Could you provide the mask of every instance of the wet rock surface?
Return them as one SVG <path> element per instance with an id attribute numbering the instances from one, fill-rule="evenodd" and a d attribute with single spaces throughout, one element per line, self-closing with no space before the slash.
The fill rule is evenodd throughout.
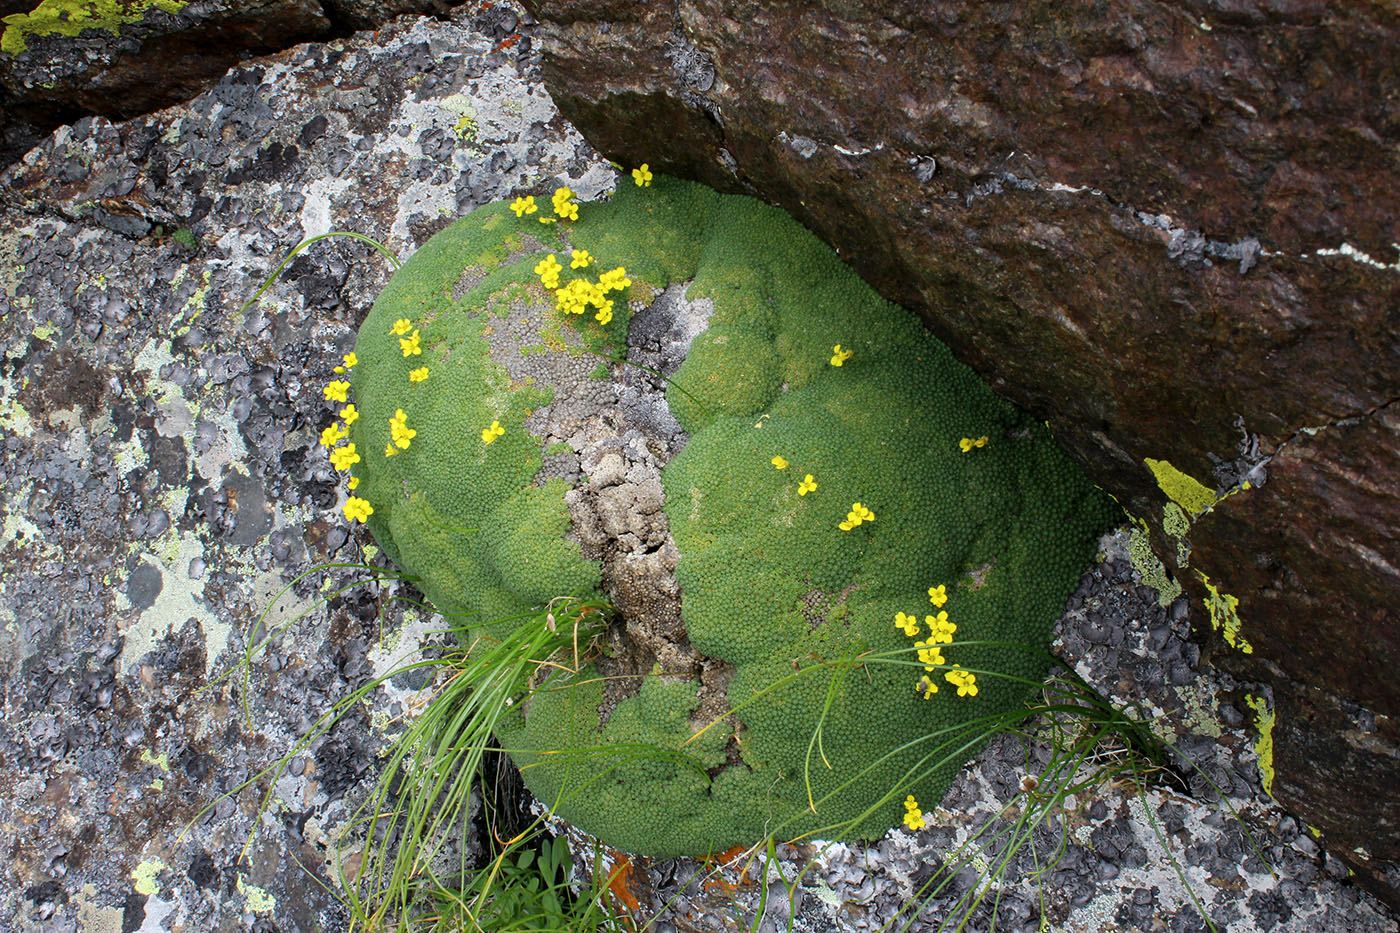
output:
<path id="1" fill-rule="evenodd" d="M 1400 20 L 1392 7 L 1301 4 L 1256 8 L 1188 2 L 1128 2 L 1108 17 L 1051 4 L 782 4 L 756 0 L 688 0 L 671 6 L 530 0 L 542 28 L 546 80 L 562 111 L 609 157 L 694 178 L 781 204 L 832 245 L 884 295 L 916 312 L 999 392 L 1041 415 L 1098 483 L 1150 526 L 1155 549 L 1197 606 L 1234 599 L 1253 653 L 1239 652 L 1201 617 L 1200 632 L 1217 664 L 1239 676 L 1269 681 L 1293 720 L 1277 753 L 1281 792 L 1299 815 L 1328 832 L 1337 852 L 1400 905 L 1400 889 L 1381 880 L 1400 858 L 1396 717 L 1400 715 L 1397 540 L 1400 536 L 1400 357 L 1394 308 L 1400 293 L 1400 176 L 1390 63 L 1400 42 Z M 1189 567 L 1163 529 L 1164 492 L 1146 461 L 1166 461 L 1204 485 L 1207 497 L 1243 489 L 1191 524 Z M 1343 723 L 1374 715 L 1378 728 L 1358 733 Z"/>
<path id="2" fill-rule="evenodd" d="M 332 894 L 338 869 L 353 873 L 363 854 L 351 818 L 381 768 L 378 756 L 428 680 L 420 671 L 392 678 L 325 732 L 321 714 L 405 661 L 438 653 L 442 620 L 414 607 L 421 595 L 387 572 L 381 552 L 340 514 L 341 489 L 317 437 L 335 415 L 320 393 L 390 271 L 371 246 L 345 237 L 319 241 L 295 257 L 263 297 L 246 305 L 298 240 L 341 228 L 372 236 L 402 259 L 462 210 L 515 193 L 546 194 L 561 183 L 590 198 L 612 183 L 612 171 L 552 107 L 521 15 L 504 35 L 503 8 L 460 7 L 448 20 L 398 21 L 378 31 L 245 62 L 191 103 L 122 123 L 89 117 L 60 129 L 0 177 L 0 487 L 0 684 L 0 824 L 7 840 L 0 928 L 26 931 L 345 930 L 348 917 Z M 1241 684 L 1201 676 L 1177 611 L 1168 617 L 1133 583 L 1120 555 L 1089 576 L 1062 629 L 1063 653 L 1111 697 L 1151 699 L 1182 746 L 1232 795 L 1279 875 L 1272 879 L 1245 855 L 1235 822 L 1195 789 L 1148 797 L 1217 919 L 1280 929 L 1397 929 L 1296 822 L 1264 804 L 1253 756 L 1255 712 Z M 865 854 L 834 852 L 794 906 L 778 895 L 765 922 L 781 930 L 788 910 L 805 930 L 851 929 L 889 919 L 971 818 L 1014 796 L 1028 753 L 1005 742 L 982 757 L 917 837 L 896 832 Z M 1053 916 L 1088 927 L 1085 917 L 1112 917 L 1121 929 L 1198 929 L 1181 886 L 1150 842 L 1154 834 L 1131 803 L 1108 794 L 1072 819 L 1076 842 L 1054 873 Z M 641 369 L 626 368 L 611 435 L 584 439 L 573 458 L 594 473 L 615 453 L 625 480 L 634 462 L 667 459 L 681 439 L 654 401 L 659 385 Z M 675 313 L 635 318 L 633 363 L 666 372 L 702 324 L 701 314 L 664 295 Z M 675 893 L 693 881 L 714 924 L 729 897 L 679 862 L 655 867 L 654 888 Z M 1037 900 L 1015 894 L 1016 923 L 1035 915 Z M 655 929 L 686 929 L 679 912 Z"/>

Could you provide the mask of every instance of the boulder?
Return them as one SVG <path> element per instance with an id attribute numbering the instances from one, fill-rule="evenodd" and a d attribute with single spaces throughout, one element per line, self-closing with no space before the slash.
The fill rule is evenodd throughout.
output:
<path id="1" fill-rule="evenodd" d="M 910 308 L 1002 394 L 1048 420 L 1060 442 L 1136 521 L 1138 569 L 1170 598 L 1180 586 L 1191 599 L 1207 658 L 1238 677 L 1272 685 L 1278 723 L 1273 738 L 1274 791 L 1391 904 L 1400 904 L 1400 781 L 1397 777 L 1400 643 L 1400 236 L 1400 125 L 1394 110 L 1400 19 L 1393 4 L 1123 2 L 1109 13 L 1049 3 L 684 1 L 672 4 L 527 0 L 545 50 L 545 79 L 562 112 L 609 158 L 757 195 L 784 207 L 831 245 L 886 297 Z"/>
<path id="2" fill-rule="evenodd" d="M 55 127 L 90 113 L 124 119 L 194 98 L 240 61 L 301 43 L 379 25 L 398 15 L 436 11 L 452 5 L 444 0 L 388 0 L 379 4 L 356 0 L 126 0 L 121 3 L 86 0 L 0 0 L 3 32 L 0 36 L 0 165 L 8 164 Z"/>

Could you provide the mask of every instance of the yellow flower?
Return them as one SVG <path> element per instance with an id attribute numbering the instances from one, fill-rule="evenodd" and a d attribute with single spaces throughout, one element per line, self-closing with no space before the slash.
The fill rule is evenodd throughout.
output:
<path id="1" fill-rule="evenodd" d="M 416 436 L 416 430 L 408 428 L 406 424 L 406 415 L 402 409 L 397 409 L 394 417 L 390 419 L 390 426 L 393 445 L 401 449 L 407 449 L 410 445 L 412 438 Z"/>
<path id="2" fill-rule="evenodd" d="M 606 325 L 613 319 L 612 306 L 612 301 L 607 301 L 602 308 L 600 308 L 594 316 L 600 325 Z"/>
<path id="3" fill-rule="evenodd" d="M 627 275 L 624 267 L 620 266 L 599 275 L 598 283 L 604 294 L 610 291 L 626 289 L 632 284 Z"/>
<path id="4" fill-rule="evenodd" d="M 799 483 L 798 492 L 799 496 L 804 496 L 810 492 L 815 491 L 818 486 L 812 474 L 806 474 L 805 478 Z"/>
<path id="5" fill-rule="evenodd" d="M 943 666 L 946 662 L 937 643 L 936 639 L 930 638 L 926 640 L 915 642 L 915 646 L 919 648 L 918 659 L 924 666 L 925 671 L 932 672 L 939 666 Z"/>
<path id="6" fill-rule="evenodd" d="M 897 612 L 895 619 L 896 626 L 902 629 L 906 635 L 912 637 L 918 633 L 918 622 L 916 617 L 908 615 L 902 612 Z"/>
<path id="7" fill-rule="evenodd" d="M 559 218 L 546 216 L 542 216 L 537 218 L 540 223 L 545 224 L 549 224 L 556 223 Z"/>
<path id="8" fill-rule="evenodd" d="M 925 615 L 925 623 L 929 625 L 932 641 L 940 643 L 952 643 L 952 635 L 956 632 L 957 626 L 948 620 L 947 610 L 939 612 L 938 616 Z"/>
<path id="9" fill-rule="evenodd" d="M 329 457 L 334 468 L 340 471 L 347 471 L 356 463 L 361 461 L 360 455 L 356 453 L 356 446 L 353 442 L 333 451 Z"/>
<path id="10" fill-rule="evenodd" d="M 958 665 L 954 665 L 955 669 L 945 672 L 945 678 L 957 687 L 958 696 L 962 697 L 969 696 L 976 696 L 978 692 L 975 674 L 957 669 Z"/>
<path id="11" fill-rule="evenodd" d="M 347 488 L 352 491 L 358 488 L 360 482 L 360 478 L 352 475 L 347 482 Z"/>
<path id="12" fill-rule="evenodd" d="M 425 366 L 414 369 L 409 372 L 409 378 L 411 382 L 421 382 L 427 380 L 429 373 L 429 368 Z"/>
<path id="13" fill-rule="evenodd" d="M 631 173 L 637 186 L 642 187 L 649 187 L 653 178 L 653 174 L 649 169 L 648 163 L 642 163 L 639 168 L 633 169 Z"/>
<path id="14" fill-rule="evenodd" d="M 354 423 L 359 417 L 359 413 L 354 404 L 349 404 L 340 410 L 338 414 L 342 418 L 347 426 Z"/>
<path id="15" fill-rule="evenodd" d="M 337 380 L 331 382 L 324 387 L 323 393 L 326 400 L 346 403 L 350 386 L 349 381 Z"/>
<path id="16" fill-rule="evenodd" d="M 575 269 L 580 268 L 585 268 L 593 262 L 593 259 L 587 250 L 581 249 L 572 250 L 570 267 Z"/>
<path id="17" fill-rule="evenodd" d="M 573 195 L 572 191 L 565 186 L 557 189 L 552 199 L 554 212 L 562 218 L 570 220 L 578 220 L 578 205 L 571 202 Z"/>
<path id="18" fill-rule="evenodd" d="M 511 203 L 510 207 L 515 213 L 517 217 L 522 217 L 523 215 L 536 213 L 537 209 L 533 196 L 518 197 Z"/>
<path id="19" fill-rule="evenodd" d="M 402 351 L 404 358 L 414 355 L 421 355 L 420 336 L 420 331 L 415 328 L 409 337 L 400 337 L 399 341 Z"/>
<path id="20" fill-rule="evenodd" d="M 841 345 L 838 344 L 833 346 L 833 355 L 830 360 L 830 364 L 837 367 L 841 366 L 855 354 L 850 350 L 842 350 Z"/>
<path id="21" fill-rule="evenodd" d="M 910 831 L 921 829 L 927 826 L 921 810 L 912 795 L 906 798 L 905 804 L 906 812 L 904 818 L 904 824 Z"/>
<path id="22" fill-rule="evenodd" d="M 938 687 L 936 683 L 926 675 L 921 677 L 917 686 L 924 699 L 931 699 L 933 695 L 938 692 Z"/>
<path id="23" fill-rule="evenodd" d="M 334 372 L 339 373 L 343 373 L 357 364 L 358 360 L 355 353 L 352 352 L 343 356 L 343 365 L 335 367 Z"/>
<path id="24" fill-rule="evenodd" d="M 948 598 L 945 585 L 937 585 L 939 586 L 929 588 L 928 593 L 931 603 L 936 607 L 941 607 L 946 603 Z"/>
<path id="25" fill-rule="evenodd" d="M 534 267 L 535 274 L 540 276 L 542 280 L 553 277 L 557 281 L 557 275 L 563 268 L 552 253 L 544 259 L 537 263 Z M 546 288 L 551 288 L 556 287 L 545 282 Z"/>
<path id="26" fill-rule="evenodd" d="M 875 518 L 874 512 L 856 501 L 848 513 L 845 521 L 841 522 L 838 527 L 844 531 L 850 530 L 865 522 L 872 522 Z"/>
<path id="27" fill-rule="evenodd" d="M 986 446 L 989 441 L 988 436 L 983 436 L 976 439 L 965 437 L 959 441 L 959 446 L 962 452 L 966 453 L 975 448 L 980 448 Z"/>
<path id="28" fill-rule="evenodd" d="M 789 462 L 780 455 L 775 455 L 770 461 L 775 468 L 779 470 L 785 469 L 789 466 Z"/>
<path id="29" fill-rule="evenodd" d="M 340 422 L 336 422 L 326 428 L 321 432 L 320 439 L 321 445 L 329 449 L 335 446 L 338 441 L 348 436 L 348 433 Z"/>
<path id="30" fill-rule="evenodd" d="M 374 510 L 367 500 L 356 496 L 349 496 L 343 507 L 343 512 L 347 520 L 353 521 L 357 520 L 363 522 L 372 514 Z"/>
<path id="31" fill-rule="evenodd" d="M 400 318 L 395 321 L 390 331 L 390 335 L 401 335 L 408 334 L 412 328 L 412 322 L 406 318 Z"/>
<path id="32" fill-rule="evenodd" d="M 391 442 L 386 444 L 385 452 L 384 453 L 385 457 L 389 457 L 398 454 L 398 451 Z"/>
<path id="33" fill-rule="evenodd" d="M 505 429 L 500 425 L 499 421 L 493 421 L 490 427 L 482 429 L 481 435 L 483 443 L 488 445 L 494 442 L 495 439 L 501 436 L 505 433 Z"/>

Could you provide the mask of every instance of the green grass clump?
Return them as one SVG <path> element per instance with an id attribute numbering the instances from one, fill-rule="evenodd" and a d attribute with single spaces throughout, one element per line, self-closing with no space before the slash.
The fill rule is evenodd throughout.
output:
<path id="1" fill-rule="evenodd" d="M 666 395 L 691 441 L 663 472 L 667 519 L 678 548 L 683 619 L 693 647 L 729 672 L 727 717 L 706 718 L 699 677 L 639 670 L 615 707 L 592 665 L 540 689 L 495 727 L 533 792 L 571 822 L 624 850 L 655 855 L 702 854 L 774 835 L 877 836 L 903 817 L 899 787 L 932 802 L 997 721 L 1020 709 L 1044 671 L 1048 631 L 1115 510 L 1054 445 L 1043 426 L 998 398 L 907 312 L 881 299 L 821 243 L 779 209 L 659 176 L 649 189 L 624 186 L 608 204 L 586 205 L 565 232 L 495 205 L 475 211 L 425 245 L 391 281 L 362 327 L 350 378 L 361 416 L 349 429 L 364 461 L 354 468 L 376 537 L 441 610 L 457 618 L 517 619 L 555 595 L 596 591 L 600 572 L 569 540 L 563 482 L 535 483 L 543 446 L 523 425 L 533 409 L 556 400 L 551 388 L 514 381 L 488 350 L 504 289 L 529 290 L 555 315 L 533 269 L 547 251 L 586 248 L 604 269 L 624 265 L 635 294 L 693 279 L 688 297 L 714 299 L 714 313 Z M 529 340 L 567 353 L 567 342 L 609 358 L 622 354 L 629 315 L 619 293 L 611 323 L 561 314 Z M 958 627 L 927 666 L 894 620 L 898 612 L 923 618 L 941 611 Z M 408 447 L 386 457 L 390 420 L 401 408 L 417 433 Z M 404 357 L 393 324 L 402 317 L 421 333 L 422 355 Z M 946 674 L 956 665 L 976 678 L 976 695 L 963 696 Z M 857 502 L 874 511 L 874 520 L 841 529 Z M 926 673 L 939 692 L 926 699 L 915 688 Z M 928 589 L 946 587 L 947 605 L 930 606 Z M 495 420 L 505 432 L 487 445 L 480 434 Z M 979 722 L 950 752 L 945 737 Z M 427 365 L 430 378 L 410 384 L 407 372 Z M 833 366 L 836 344 L 852 354 Z M 808 473 L 818 488 L 798 494 Z"/>

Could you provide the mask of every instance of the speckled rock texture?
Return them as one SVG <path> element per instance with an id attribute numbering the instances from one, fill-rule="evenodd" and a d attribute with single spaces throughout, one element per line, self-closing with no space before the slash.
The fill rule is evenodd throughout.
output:
<path id="1" fill-rule="evenodd" d="M 375 574 L 385 561 L 337 510 L 335 474 L 316 438 L 335 415 L 320 391 L 391 270 L 369 246 L 343 238 L 321 241 L 298 255 L 259 302 L 243 307 L 298 240 L 334 229 L 357 230 L 405 257 L 458 213 L 514 192 L 568 184 L 589 197 L 613 176 L 544 94 L 524 35 L 474 4 L 447 20 L 396 21 L 378 33 L 297 48 L 240 66 L 190 104 L 120 124 L 95 116 L 61 128 L 0 178 L 0 684 L 4 687 L 0 728 L 0 929 L 7 931 L 344 930 L 346 913 L 322 885 L 359 863 L 356 837 L 340 838 L 378 769 L 376 754 L 423 677 L 401 675 L 322 736 L 314 725 L 327 709 L 393 666 L 443 623 L 410 606 L 421 594 Z M 275 637 L 244 679 L 233 668 L 260 631 Z M 260 772 L 295 752 L 278 780 Z M 253 778 L 243 794 L 219 797 Z"/>
<path id="2" fill-rule="evenodd" d="M 353 872 L 361 853 L 348 820 L 378 772 L 378 755 L 425 680 L 409 673 L 392 679 L 325 736 L 315 724 L 332 704 L 407 660 L 436 654 L 442 620 L 412 606 L 420 594 L 371 568 L 314 566 L 328 562 L 387 567 L 337 509 L 336 477 L 316 436 L 335 416 L 319 394 L 390 271 L 370 247 L 344 238 L 319 241 L 294 259 L 261 301 L 243 307 L 297 241 L 340 228 L 374 236 L 403 259 L 460 211 L 519 192 L 542 194 L 565 182 L 586 198 L 599 195 L 608 167 L 557 112 L 541 85 L 529 21 L 517 11 L 466 3 L 445 20 L 398 21 L 380 30 L 243 63 L 189 104 L 121 123 L 90 117 L 58 130 L 0 178 L 0 833 L 0 929 L 28 932 L 344 931 L 345 912 L 332 895 L 337 866 Z M 1170 733 L 1240 803 L 1278 877 L 1262 874 L 1206 788 L 1172 792 L 1168 826 L 1215 918 L 1267 927 L 1395 933 L 1397 926 L 1296 823 L 1263 806 L 1252 750 L 1261 740 L 1243 694 L 1268 698 L 1257 686 L 1198 677 L 1196 649 L 1182 640 L 1182 601 L 1165 614 L 1133 581 L 1118 547 L 1086 583 L 1062 627 L 1065 655 L 1111 696 L 1175 711 L 1168 684 L 1185 698 L 1190 720 Z M 1170 868 L 1146 876 L 1139 848 L 1160 868 L 1140 812 L 1111 799 L 1086 811 L 1075 848 L 1056 871 L 1054 917 L 1117 917 L 1096 930 L 1200 929 Z M 796 931 L 847 929 L 899 906 L 912 859 L 932 866 L 960 832 L 957 816 L 998 806 L 1027 760 L 1020 747 L 1000 745 L 944 804 L 914 850 L 898 833 L 883 841 L 889 860 L 836 860 L 798 906 Z M 271 635 L 245 682 L 236 667 L 247 645 Z M 687 332 L 653 335 L 659 361 Z M 278 779 L 260 772 L 292 753 Z M 1040 907 L 1019 894 L 1015 914 Z M 640 389 L 619 404 L 645 405 Z"/>
<path id="3" fill-rule="evenodd" d="M 1278 792 L 1296 813 L 1327 831 L 1337 851 L 1399 904 L 1394 861 L 1400 857 L 1400 681 L 1392 675 L 1400 661 L 1400 344 L 1394 310 L 1400 300 L 1400 129 L 1394 104 L 1400 23 L 1394 4 L 1239 4 L 1146 0 L 1072 13 L 1056 3 L 771 3 L 764 0 L 685 0 L 673 5 L 529 0 L 542 25 L 546 81 L 563 111 L 605 155 L 757 195 L 785 207 L 838 250 L 887 297 L 914 310 L 997 390 L 1045 417 L 1092 477 L 1144 522 L 1169 570 L 1199 608 L 1215 586 L 1223 610 L 1233 597 L 1252 655 L 1233 650 L 1195 613 L 1214 662 L 1239 675 L 1270 680 L 1279 699 Z M 1205 500 L 1251 485 L 1198 517 L 1189 530 L 1189 569 L 1161 529 L 1167 496 L 1145 461 L 1166 461 L 1204 487 Z"/>
<path id="4" fill-rule="evenodd" d="M 124 119 L 193 98 L 239 61 L 314 39 L 322 39 L 385 23 L 398 15 L 449 10 L 449 0 L 141 0 L 122 4 L 126 14 L 90 13 L 98 5 L 82 0 L 31 0 L 6 4 L 0 66 L 0 165 L 14 160 L 44 132 L 89 113 Z"/>

